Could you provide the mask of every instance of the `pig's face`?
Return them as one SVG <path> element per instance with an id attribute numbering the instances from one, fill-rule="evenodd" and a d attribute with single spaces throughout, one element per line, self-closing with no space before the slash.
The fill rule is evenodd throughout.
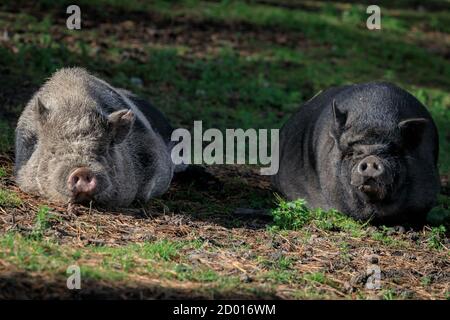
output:
<path id="1" fill-rule="evenodd" d="M 397 147 L 393 144 L 376 139 L 372 144 L 364 138 L 362 135 L 363 141 L 352 141 L 348 143 L 341 143 L 342 158 L 341 169 L 346 185 L 350 185 L 353 192 L 366 202 L 374 203 L 375 202 L 381 202 L 394 194 L 396 188 L 401 182 L 402 174 L 404 170 L 400 156 Z"/>
<path id="2" fill-rule="evenodd" d="M 411 153 L 420 142 L 421 135 L 427 121 L 426 119 L 410 119 L 401 121 L 393 126 L 389 124 L 372 127 L 365 127 L 363 123 L 354 120 L 350 126 L 347 121 L 347 115 L 339 110 L 335 103 L 333 107 L 334 119 L 331 135 L 335 141 L 334 146 L 336 158 L 336 176 L 341 187 L 345 194 L 340 196 L 346 197 L 351 201 L 358 203 L 361 210 L 361 215 L 374 216 L 387 216 L 391 210 L 393 214 L 404 196 L 402 193 L 409 177 L 408 158 L 411 158 Z"/>
<path id="3" fill-rule="evenodd" d="M 134 115 L 128 110 L 117 111 L 108 116 L 94 111 L 68 114 L 59 110 L 55 111 L 47 108 L 39 102 L 37 113 L 40 133 L 36 152 L 37 156 L 37 167 L 36 180 L 42 195 L 56 201 L 82 203 L 93 201 L 100 204 L 107 204 L 116 200 L 120 192 L 119 186 L 126 184 L 125 177 L 121 163 L 121 156 L 116 147 L 120 144 L 129 133 L 134 120 Z"/>

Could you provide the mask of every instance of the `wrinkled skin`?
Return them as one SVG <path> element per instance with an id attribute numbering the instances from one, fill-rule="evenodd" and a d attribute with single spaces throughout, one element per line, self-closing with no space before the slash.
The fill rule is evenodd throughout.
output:
<path id="1" fill-rule="evenodd" d="M 19 120 L 16 132 L 16 162 L 15 167 L 17 183 L 22 190 L 59 202 L 85 202 L 92 201 L 103 206 L 128 206 L 135 200 L 146 201 L 152 197 L 160 195 L 167 190 L 175 169 L 170 157 L 169 139 L 172 129 L 163 115 L 149 104 L 126 91 L 113 88 L 106 83 L 79 68 L 61 70 L 54 74 L 34 96 L 26 107 Z M 70 183 L 71 174 L 78 168 L 85 168 L 95 180 L 95 189 L 88 194 L 74 193 L 74 187 Z"/>
<path id="2" fill-rule="evenodd" d="M 430 115 L 424 106 L 410 94 L 396 86 L 388 83 L 367 83 L 333 88 L 321 93 L 306 103 L 287 122 L 282 128 L 280 136 L 280 168 L 278 174 L 273 177 L 274 186 L 290 200 L 301 198 L 305 199 L 311 208 L 336 209 L 357 219 L 386 223 L 423 223 L 427 213 L 435 203 L 439 188 L 439 180 L 437 167 L 438 153 L 438 137 L 435 125 Z"/>

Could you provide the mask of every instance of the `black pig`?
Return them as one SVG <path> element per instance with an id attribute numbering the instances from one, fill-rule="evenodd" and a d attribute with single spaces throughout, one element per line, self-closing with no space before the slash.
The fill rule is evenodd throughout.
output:
<path id="1" fill-rule="evenodd" d="M 274 186 L 290 200 L 301 198 L 305 199 L 311 208 L 334 209 L 360 220 L 372 219 L 373 222 L 392 223 L 408 222 L 415 223 L 422 222 L 434 204 L 439 190 L 439 179 L 437 165 L 439 147 L 437 129 L 428 111 L 415 97 L 393 84 L 381 82 L 374 82 L 332 88 L 321 93 L 303 105 L 287 122 L 280 131 L 280 169 L 273 179 Z"/>

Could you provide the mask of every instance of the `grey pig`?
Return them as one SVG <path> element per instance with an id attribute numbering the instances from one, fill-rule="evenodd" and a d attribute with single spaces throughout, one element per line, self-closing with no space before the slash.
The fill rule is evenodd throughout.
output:
<path id="1" fill-rule="evenodd" d="M 164 115 L 148 103 L 125 90 L 115 88 L 81 68 L 65 68 L 56 72 L 35 94 L 25 108 L 20 118 L 16 129 L 15 152 L 15 172 L 18 185 L 25 192 L 36 194 L 54 201 L 80 203 L 92 201 L 98 204 L 110 207 L 129 206 L 134 200 L 147 201 L 151 198 L 161 195 L 168 189 L 174 172 L 184 168 L 174 166 L 170 156 L 171 148 L 170 137 L 173 130 Z"/>

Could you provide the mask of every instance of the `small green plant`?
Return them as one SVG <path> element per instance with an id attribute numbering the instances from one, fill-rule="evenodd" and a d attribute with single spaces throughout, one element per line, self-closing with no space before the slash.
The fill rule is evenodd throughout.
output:
<path id="1" fill-rule="evenodd" d="M 17 207 L 21 205 L 23 201 L 19 198 L 17 194 L 11 191 L 4 189 L 0 189 L 0 206 L 9 208 L 13 207 Z"/>
<path id="2" fill-rule="evenodd" d="M 44 207 L 40 207 L 36 215 L 35 220 L 33 231 L 32 230 L 31 236 L 33 239 L 40 240 L 43 238 L 45 231 L 49 228 L 52 217 L 50 214 L 50 210 L 48 207 L 42 206 Z"/>
<path id="3" fill-rule="evenodd" d="M 326 277 L 324 273 L 322 272 L 315 272 L 313 273 L 309 273 L 304 276 L 304 279 L 311 282 L 315 282 L 323 284 L 326 282 Z"/>
<path id="4" fill-rule="evenodd" d="M 214 270 L 209 269 L 195 274 L 195 280 L 205 282 L 210 282 L 218 280 L 219 276 Z"/>
<path id="5" fill-rule="evenodd" d="M 7 173 L 5 168 L 1 167 L 0 168 L 0 178 L 3 178 L 7 176 Z"/>
<path id="6" fill-rule="evenodd" d="M 306 206 L 306 201 L 302 199 L 297 200 L 292 202 L 288 202 L 284 200 L 279 198 L 279 204 L 277 208 L 272 211 L 274 221 L 274 225 L 282 229 L 295 230 L 299 230 L 311 220 L 311 214 L 310 210 Z"/>
<path id="7" fill-rule="evenodd" d="M 303 276 L 304 281 L 311 283 L 315 283 L 324 284 L 335 288 L 339 285 L 333 280 L 329 278 L 328 278 L 324 272 L 310 272 L 312 273 L 308 273 Z"/>
<path id="8" fill-rule="evenodd" d="M 282 270 L 285 270 L 290 269 L 294 261 L 290 258 L 282 256 L 278 261 L 278 268 Z"/>
<path id="9" fill-rule="evenodd" d="M 275 227 L 282 230 L 299 230 L 307 224 L 312 223 L 317 227 L 324 230 L 337 231 L 344 231 L 349 232 L 354 236 L 358 237 L 365 233 L 363 229 L 364 225 L 347 216 L 344 215 L 335 210 L 326 211 L 319 209 L 311 210 L 307 208 L 306 200 L 300 199 L 290 202 L 288 202 L 278 197 L 278 206 L 272 212 Z"/>
<path id="10" fill-rule="evenodd" d="M 284 283 L 286 284 L 300 281 L 299 275 L 297 271 L 293 270 L 269 270 L 261 276 L 264 280 L 265 281 L 271 281 L 277 283 Z"/>
<path id="11" fill-rule="evenodd" d="M 148 243 L 144 244 L 142 248 L 143 256 L 148 259 L 161 259 L 165 261 L 169 261 L 173 259 L 178 256 L 179 251 L 183 244 L 170 241 L 163 239 L 165 240 L 160 240 L 152 243 Z"/>
<path id="12" fill-rule="evenodd" d="M 426 276 L 422 277 L 422 278 L 420 282 L 422 286 L 427 286 L 431 284 L 432 282 L 431 278 L 429 276 Z"/>
<path id="13" fill-rule="evenodd" d="M 391 245 L 394 241 L 394 239 L 390 236 L 388 234 L 389 228 L 385 226 L 380 226 L 379 229 L 371 234 L 371 238 L 377 241 L 379 241 L 386 245 Z"/>
<path id="14" fill-rule="evenodd" d="M 385 290 L 382 294 L 382 298 L 385 300 L 394 300 L 396 298 L 396 294 L 394 290 L 392 289 L 389 289 Z"/>
<path id="15" fill-rule="evenodd" d="M 442 242 L 445 237 L 446 229 L 442 224 L 441 226 L 432 228 L 431 231 L 429 238 L 427 240 L 428 246 L 433 249 L 437 249 L 438 250 L 444 248 L 444 246 Z"/>

